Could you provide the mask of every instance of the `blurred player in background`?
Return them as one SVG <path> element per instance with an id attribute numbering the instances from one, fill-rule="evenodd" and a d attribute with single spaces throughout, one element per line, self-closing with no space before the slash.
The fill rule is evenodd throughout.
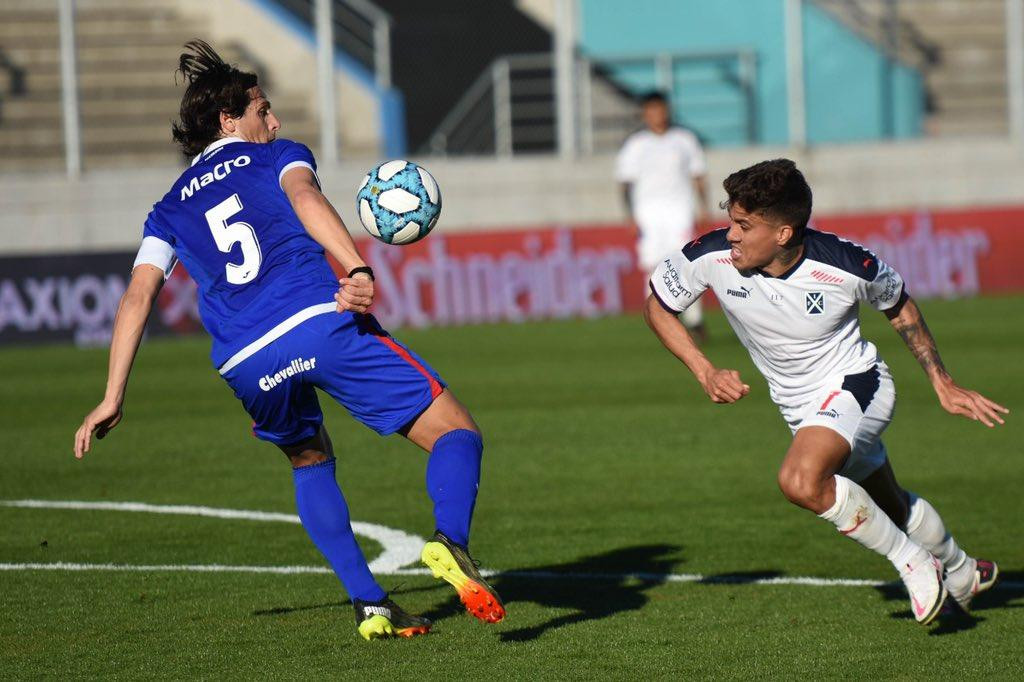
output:
<path id="1" fill-rule="evenodd" d="M 715 292 L 732 327 L 769 383 L 770 394 L 794 434 L 778 475 L 779 487 L 789 500 L 834 524 L 842 534 L 887 557 L 898 570 L 908 590 L 916 621 L 929 624 L 940 612 L 948 593 L 966 610 L 975 594 L 993 587 L 999 573 L 995 563 L 968 556 L 947 531 L 941 518 L 926 500 L 902 489 L 895 479 L 881 435 L 892 418 L 895 401 L 894 381 L 873 344 L 861 338 L 858 315 L 860 301 L 884 313 L 923 367 L 944 409 L 994 427 L 1008 410 L 977 393 L 958 386 L 943 365 L 931 333 L 899 274 L 860 245 L 807 228 L 812 200 L 810 188 L 792 161 L 781 159 L 760 163 L 732 174 L 724 181 L 731 226 L 705 234 L 662 261 L 653 275 L 644 317 L 664 345 L 692 371 L 713 403 L 733 403 L 750 392 L 736 371 L 716 368 L 696 346 L 676 317 L 709 289 Z"/>
<path id="2" fill-rule="evenodd" d="M 639 228 L 638 263 L 648 276 L 666 255 L 677 250 L 694 237 L 694 221 L 703 224 L 709 220 L 706 184 L 706 164 L 703 150 L 696 136 L 688 130 L 671 125 L 671 111 L 666 97 L 661 92 L 651 92 L 642 99 L 642 117 L 645 128 L 634 133 L 627 138 L 616 159 L 616 179 L 621 183 L 628 212 Z M 682 321 L 702 343 L 706 337 L 700 302 L 696 302 L 683 313 Z"/>
<path id="3" fill-rule="evenodd" d="M 114 326 L 105 399 L 87 416 L 74 437 L 76 458 L 89 451 L 92 434 L 101 439 L 120 422 L 128 378 L 153 301 L 179 258 L 199 286 L 202 322 L 213 338 L 211 360 L 251 416 L 256 437 L 278 445 L 291 462 L 298 514 L 305 530 L 333 568 L 353 602 L 359 633 L 366 638 L 423 634 L 431 628 L 431 621 L 402 611 L 373 578 L 352 531 L 348 507 L 335 478 L 335 458 L 314 388 L 320 388 L 348 409 L 354 417 L 382 435 L 398 432 L 429 453 L 426 480 L 438 530 L 421 555 L 434 574 L 453 584 L 470 612 L 482 621 L 497 622 L 505 613 L 499 598 L 480 575 L 466 547 L 480 476 L 482 438 L 471 416 L 424 361 L 391 337 L 367 311 L 374 299 L 373 274 L 357 250 L 341 218 L 321 192 L 311 151 L 301 144 L 275 137 L 280 125 L 254 75 L 227 65 L 205 42 L 192 41 L 178 63 L 187 85 L 173 134 L 192 163 L 148 216 L 129 286 L 121 300 Z M 325 255 L 325 249 L 348 275 L 337 281 Z M 382 484 L 380 494 L 388 499 L 400 494 Z"/>

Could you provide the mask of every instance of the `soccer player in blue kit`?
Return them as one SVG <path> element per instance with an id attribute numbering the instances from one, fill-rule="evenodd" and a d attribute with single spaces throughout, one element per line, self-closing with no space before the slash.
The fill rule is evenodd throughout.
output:
<path id="1" fill-rule="evenodd" d="M 367 311 L 374 299 L 373 273 L 361 257 L 340 217 L 321 191 L 313 156 L 306 146 L 276 137 L 280 125 L 254 75 L 228 65 L 205 42 L 190 41 L 178 64 L 187 84 L 173 136 L 193 162 L 149 213 L 129 286 L 121 300 L 113 331 L 105 397 L 86 417 L 75 435 L 74 452 L 79 459 L 89 450 L 92 435 L 102 438 L 120 422 L 128 378 L 155 296 L 179 259 L 198 284 L 201 320 L 212 337 L 211 360 L 252 418 L 254 435 L 277 445 L 291 462 L 298 515 L 309 536 L 328 561 L 354 603 L 358 632 L 365 638 L 420 635 L 431 629 L 431 621 L 402 611 L 376 582 L 352 532 L 348 507 L 335 478 L 335 458 L 314 388 L 320 388 L 348 409 L 354 417 L 383 436 L 398 432 L 429 453 L 425 480 L 435 516 L 436 534 L 425 546 L 421 558 L 435 576 L 452 583 L 470 613 L 484 622 L 498 622 L 505 614 L 500 598 L 481 576 L 468 552 L 469 529 L 479 483 L 483 444 L 478 426 L 431 367 L 388 334 Z M 348 275 L 337 281 L 324 252 L 334 257 Z"/>

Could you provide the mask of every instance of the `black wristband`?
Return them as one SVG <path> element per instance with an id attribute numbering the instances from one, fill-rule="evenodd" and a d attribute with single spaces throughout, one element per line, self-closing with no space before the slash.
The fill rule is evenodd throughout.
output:
<path id="1" fill-rule="evenodd" d="M 371 281 L 375 281 L 374 273 L 371 267 L 367 266 L 362 266 L 351 269 L 348 274 L 349 279 L 350 278 L 359 273 L 364 273 L 368 275 Z"/>

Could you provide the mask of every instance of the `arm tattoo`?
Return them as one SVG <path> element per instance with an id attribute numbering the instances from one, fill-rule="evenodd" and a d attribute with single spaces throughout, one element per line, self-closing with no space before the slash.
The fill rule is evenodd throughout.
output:
<path id="1" fill-rule="evenodd" d="M 949 376 L 937 349 L 936 343 L 922 315 L 914 302 L 908 300 L 899 314 L 891 320 L 891 324 L 904 341 L 921 366 L 930 377 L 933 373 Z"/>

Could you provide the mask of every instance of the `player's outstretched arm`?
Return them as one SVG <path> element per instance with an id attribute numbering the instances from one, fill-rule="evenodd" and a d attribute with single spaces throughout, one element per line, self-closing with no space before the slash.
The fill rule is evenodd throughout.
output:
<path id="1" fill-rule="evenodd" d="M 1010 410 L 974 391 L 962 388 L 955 383 L 943 364 L 934 339 L 918 307 L 912 298 L 905 296 L 900 302 L 885 312 L 891 324 L 904 341 L 926 373 L 943 407 L 947 412 L 964 416 L 980 422 L 989 427 L 1005 423 L 1000 414 L 1007 414 Z"/>
<path id="2" fill-rule="evenodd" d="M 114 323 L 109 360 L 107 385 L 103 400 L 87 415 L 75 435 L 74 454 L 79 460 L 90 448 L 92 435 L 101 439 L 121 421 L 122 409 L 128 379 L 152 305 L 164 281 L 164 272 L 154 265 L 142 264 L 134 269 L 130 283 L 121 299 Z"/>
<path id="3" fill-rule="evenodd" d="M 307 231 L 347 272 L 366 265 L 342 219 L 321 191 L 312 170 L 302 167 L 297 167 L 288 171 L 281 180 L 281 185 L 297 216 Z M 372 280 L 364 273 L 352 278 L 345 277 L 339 280 L 340 288 L 335 297 L 338 304 L 338 311 L 366 312 L 372 303 L 375 291 Z"/>
<path id="4" fill-rule="evenodd" d="M 707 357 L 703 354 L 676 315 L 669 311 L 653 295 L 648 297 L 644 309 L 644 318 L 646 322 L 665 347 L 691 370 L 710 399 L 716 403 L 731 403 L 737 401 L 749 393 L 750 387 L 741 380 L 738 371 L 715 368 Z"/>

